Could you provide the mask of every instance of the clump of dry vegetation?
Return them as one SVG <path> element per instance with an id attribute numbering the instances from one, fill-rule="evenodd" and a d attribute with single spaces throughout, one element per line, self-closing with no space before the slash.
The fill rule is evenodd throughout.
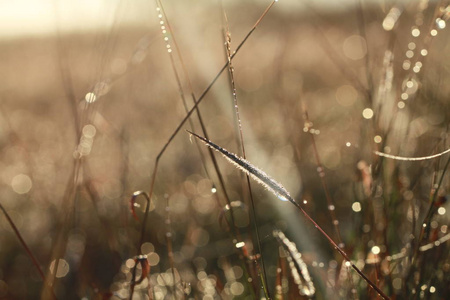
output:
<path id="1" fill-rule="evenodd" d="M 449 212 L 449 84 L 449 38 L 446 23 L 450 17 L 450 4 L 445 1 L 408 1 L 318 5 L 293 1 L 195 2 L 158 1 L 109 3 L 97 11 L 103 29 L 82 32 L 65 32 L 62 23 L 56 22 L 54 35 L 0 40 L 0 167 L 0 299 L 442 299 L 450 299 Z M 74 23 L 82 16 L 72 15 Z"/>

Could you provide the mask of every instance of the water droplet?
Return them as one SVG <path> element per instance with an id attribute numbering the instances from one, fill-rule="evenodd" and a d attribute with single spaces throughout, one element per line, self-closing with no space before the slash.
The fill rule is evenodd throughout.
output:
<path id="1" fill-rule="evenodd" d="M 367 47 L 365 38 L 361 36 L 357 35 L 352 35 L 345 40 L 343 44 L 343 51 L 345 56 L 353 60 L 358 60 L 364 58 L 367 53 Z"/>
<path id="2" fill-rule="evenodd" d="M 242 242 L 237 242 L 235 245 L 236 248 L 241 248 L 245 246 L 245 242 L 241 241 Z"/>
<path id="3" fill-rule="evenodd" d="M 361 210 L 361 204 L 358 202 L 354 202 L 352 205 L 352 210 L 355 212 L 360 212 Z"/>
<path id="4" fill-rule="evenodd" d="M 393 7 L 388 13 L 384 19 L 382 25 L 383 29 L 387 31 L 389 31 L 393 29 L 398 19 L 402 12 L 398 7 Z"/>
<path id="5" fill-rule="evenodd" d="M 423 56 L 427 56 L 428 52 L 426 49 L 422 49 L 421 51 L 421 55 Z"/>
<path id="6" fill-rule="evenodd" d="M 446 24 L 445 20 L 441 19 L 442 18 L 437 18 L 435 22 L 436 22 L 436 25 L 438 29 L 444 29 L 446 26 Z"/>
<path id="7" fill-rule="evenodd" d="M 431 37 L 432 36 L 436 36 L 438 33 L 436 29 L 432 29 L 430 32 Z"/>
<path id="8" fill-rule="evenodd" d="M 411 50 L 406 51 L 406 54 L 405 54 L 407 58 L 412 58 L 414 56 L 414 52 Z"/>
<path id="9" fill-rule="evenodd" d="M 24 174 L 19 174 L 14 177 L 11 182 L 11 186 L 14 191 L 18 194 L 25 194 L 29 192 L 31 190 L 32 186 L 32 182 L 30 178 L 30 177 Z"/>
<path id="10" fill-rule="evenodd" d="M 417 27 L 413 27 L 412 32 L 411 30 L 411 35 L 414 37 L 418 37 L 420 35 L 420 31 Z"/>
<path id="11" fill-rule="evenodd" d="M 59 259 L 57 268 L 56 273 L 56 277 L 59 278 L 65 277 L 68 273 L 70 269 L 68 262 L 63 259 Z M 54 273 L 55 270 L 56 260 L 55 260 L 51 262 L 50 267 L 49 267 L 51 272 Z"/>
<path id="12" fill-rule="evenodd" d="M 377 143 L 381 143 L 382 139 L 382 137 L 378 135 L 377 134 L 374 138 L 374 142 Z"/>
<path id="13" fill-rule="evenodd" d="M 404 70 L 409 70 L 411 65 L 411 62 L 408 60 L 406 60 L 404 61 L 402 66 Z"/>
<path id="14" fill-rule="evenodd" d="M 82 130 L 83 136 L 87 138 L 92 138 L 94 137 L 96 133 L 96 129 L 93 125 L 89 124 L 87 125 L 85 125 Z"/>
<path id="15" fill-rule="evenodd" d="M 85 99 L 87 103 L 92 103 L 96 101 L 96 95 L 94 93 L 90 92 L 85 95 Z"/>
<path id="16" fill-rule="evenodd" d="M 278 198 L 282 201 L 287 201 L 289 200 L 285 197 L 281 195 L 277 195 Z"/>
<path id="17" fill-rule="evenodd" d="M 362 113 L 363 117 L 366 119 L 370 119 L 372 118 L 374 114 L 372 109 L 370 108 L 365 108 Z"/>
<path id="18" fill-rule="evenodd" d="M 380 247 L 376 246 L 374 246 L 371 248 L 371 252 L 376 255 L 377 255 L 379 254 L 381 250 Z"/>

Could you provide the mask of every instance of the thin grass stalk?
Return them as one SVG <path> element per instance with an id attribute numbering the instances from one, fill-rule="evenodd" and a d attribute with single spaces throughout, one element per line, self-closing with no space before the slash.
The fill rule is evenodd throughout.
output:
<path id="1" fill-rule="evenodd" d="M 301 206 L 301 205 L 292 198 L 287 190 L 280 184 L 270 177 L 264 172 L 253 165 L 244 159 L 240 158 L 234 154 L 204 138 L 194 133 L 190 132 L 190 134 L 203 141 L 208 146 L 213 148 L 224 156 L 228 160 L 242 171 L 251 175 L 255 180 L 277 196 L 277 197 L 286 199 L 294 205 L 305 216 L 307 220 L 311 222 L 327 240 L 343 257 L 346 261 L 367 283 L 371 287 L 384 299 L 391 299 L 375 284 L 354 264 L 346 253 L 311 217 Z"/>
<path id="2" fill-rule="evenodd" d="M 181 63 L 181 66 L 190 90 L 194 104 L 197 102 L 193 93 L 192 85 L 186 70 L 178 45 L 161 1 L 159 0 L 155 0 L 157 6 L 157 10 L 160 14 L 157 16 L 165 23 L 165 27 L 170 33 L 170 35 Z M 164 38 L 170 59 L 171 64 L 179 91 L 186 113 L 189 112 L 180 78 L 175 63 L 169 37 L 163 30 Z M 216 160 L 211 149 L 208 149 L 209 154 L 212 161 L 221 186 L 225 196 L 226 202 L 229 206 L 231 203 L 224 184 L 223 178 Z M 235 238 L 236 237 L 240 240 L 242 239 L 239 230 L 235 225 L 234 217 L 234 213 L 230 212 L 232 226 L 228 226 L 232 229 Z M 195 109 L 202 131 L 205 136 L 208 136 L 207 131 L 202 118 L 198 105 Z M 206 167 L 206 161 L 198 143 L 197 145 L 204 170 L 207 177 L 211 179 L 208 171 Z M 189 118 L 190 127 L 194 129 L 194 126 L 191 118 Z M 220 207 L 221 205 L 219 201 L 219 197 L 215 197 Z M 228 218 L 225 222 L 229 223 Z"/>
<path id="3" fill-rule="evenodd" d="M 167 27 L 171 35 L 174 46 L 180 61 L 181 67 L 185 76 L 185 79 L 188 85 L 194 105 L 195 105 L 197 101 L 195 96 L 193 90 L 192 84 L 185 65 L 183 58 L 179 49 L 177 41 L 173 32 L 161 1 L 158 0 L 159 5 L 161 12 L 164 17 L 166 21 Z M 208 148 L 208 151 L 218 178 L 221 187 L 225 197 L 226 203 L 231 207 L 231 202 L 225 187 L 223 177 L 212 149 Z M 198 105 L 195 108 L 198 120 L 202 131 L 205 137 L 208 138 L 208 134 L 202 117 Z M 206 168 L 206 164 L 202 155 L 203 164 L 205 168 L 205 174 L 210 177 Z M 240 229 L 236 228 L 238 238 L 241 239 L 240 236 L 239 230 Z M 232 223 L 234 223 L 234 216 L 232 216 Z M 228 223 L 228 220 L 225 221 Z"/>
<path id="4" fill-rule="evenodd" d="M 137 245 L 137 249 L 138 257 L 141 253 L 141 246 L 143 243 L 145 235 L 146 228 L 146 224 L 148 216 L 151 200 L 150 195 L 143 191 L 137 191 L 135 192 L 134 192 L 130 201 L 132 211 L 134 216 L 137 218 L 137 217 L 134 212 L 134 208 L 136 197 L 143 195 L 146 201 L 146 206 L 144 216 L 144 218 L 142 222 L 141 232 L 139 241 Z M 130 295 L 129 299 L 131 300 L 133 296 L 135 285 L 136 284 L 135 280 L 136 278 L 137 264 L 135 264 L 133 268 L 132 275 L 132 277 L 130 285 Z"/>
<path id="5" fill-rule="evenodd" d="M 45 280 L 49 283 L 44 288 L 40 297 L 44 299 L 49 296 L 49 293 L 53 293 L 53 288 L 56 281 L 56 275 L 59 264 L 59 259 L 62 258 L 66 250 L 69 230 L 71 221 L 74 221 L 74 204 L 77 191 L 78 181 L 81 165 L 81 159 L 76 159 L 74 162 L 74 169 L 67 183 L 65 192 L 63 197 L 64 201 L 61 211 L 61 217 L 58 219 L 61 227 L 57 235 L 55 244 L 54 244 L 51 262 L 54 261 L 54 265 L 52 269 L 50 267 Z"/>
<path id="6" fill-rule="evenodd" d="M 435 205 L 439 189 L 442 185 L 445 175 L 450 163 L 450 156 L 446 162 L 436 188 L 432 187 L 432 191 L 429 203 L 429 207 L 425 217 L 423 223 L 418 241 L 417 241 L 411 265 L 414 266 L 414 263 L 417 262 L 420 246 L 421 241 L 428 238 L 430 227 L 431 219 L 433 215 L 433 209 Z"/>
<path id="7" fill-rule="evenodd" d="M 171 270 L 172 278 L 172 295 L 176 295 L 176 289 L 175 274 L 174 269 L 173 250 L 172 235 L 171 228 L 170 223 L 171 225 L 170 214 L 169 197 L 167 197 L 166 200 L 166 231 L 166 235 L 165 235 L 168 253 L 168 257 Z"/>
<path id="8" fill-rule="evenodd" d="M 228 21 L 225 11 L 224 11 L 224 18 L 226 29 L 226 37 L 225 35 L 226 43 L 226 52 L 228 64 L 229 75 L 232 91 L 234 105 L 234 109 L 238 128 L 239 135 L 242 154 L 244 159 L 246 159 L 246 155 L 243 135 L 242 124 L 239 112 L 237 93 L 234 77 L 234 68 L 232 64 L 231 55 L 231 34 L 229 30 Z M 259 232 L 253 195 L 249 176 L 250 175 L 246 174 L 246 181 L 248 189 L 251 206 L 252 215 L 254 222 L 254 227 L 256 236 L 258 251 L 260 256 L 261 262 L 261 267 L 259 266 L 258 259 L 256 255 L 254 260 L 256 265 L 265 296 L 267 299 L 271 299 L 268 289 L 267 278 L 262 251 Z"/>
<path id="9" fill-rule="evenodd" d="M 62 227 L 58 234 L 54 249 L 52 258 L 55 262 L 53 270 L 50 270 L 46 277 L 46 281 L 48 281 L 48 286 L 44 287 L 41 297 L 47 297 L 49 293 L 54 293 L 53 288 L 56 278 L 56 270 L 58 269 L 59 259 L 65 251 L 68 229 L 66 228 L 67 224 L 70 220 L 70 210 L 74 215 L 75 202 L 76 184 L 80 167 L 80 160 L 78 159 L 74 161 L 74 168 L 67 184 L 63 199 L 68 199 L 66 206 L 63 210 L 65 217 L 61 217 L 60 219 Z M 75 138 L 75 143 L 78 144 L 81 137 L 81 119 L 78 112 L 77 102 L 73 86 L 73 82 L 68 65 L 63 62 L 67 61 L 66 49 L 63 44 L 59 26 L 57 26 L 57 42 L 58 66 L 67 99 L 74 118 Z"/>
<path id="10" fill-rule="evenodd" d="M 193 92 L 192 85 L 182 58 L 181 51 L 180 51 L 173 32 L 161 1 L 160 0 L 156 0 L 157 10 L 159 14 L 158 16 L 162 23 L 166 25 L 162 31 L 166 45 L 167 50 L 169 55 L 172 68 L 183 104 L 187 114 L 189 111 L 185 98 L 185 96 L 181 82 L 175 63 L 172 49 L 170 42 L 172 41 L 175 47 L 176 52 L 180 60 L 182 69 L 189 87 L 194 105 L 195 105 L 197 101 Z M 231 202 L 225 187 L 224 181 L 219 166 L 212 150 L 213 149 L 208 148 L 208 152 L 219 180 L 220 185 L 224 194 L 227 205 L 231 208 Z M 239 229 L 236 225 L 233 209 L 230 209 L 230 221 L 226 217 L 225 220 L 228 226 L 227 231 L 230 233 L 233 240 L 242 241 L 243 239 Z M 198 106 L 196 106 L 195 109 L 202 131 L 205 136 L 208 136 L 206 128 Z M 211 179 L 211 177 L 206 167 L 206 160 L 201 150 L 197 140 L 196 141 L 196 145 L 198 149 L 204 170 L 207 177 Z M 237 248 L 241 256 L 245 258 L 245 254 L 242 248 Z M 217 202 L 220 208 L 221 207 L 220 200 L 216 193 L 214 193 Z M 191 118 L 189 118 L 190 127 L 194 129 L 194 126 Z M 173 258 L 169 256 L 169 261 L 171 261 L 171 265 L 173 268 Z M 247 264 L 243 264 L 244 269 L 248 268 Z M 167 33 L 167 29 L 170 32 L 170 39 Z M 171 241 L 172 240 L 168 240 L 168 246 Z"/>
<path id="11" fill-rule="evenodd" d="M 330 215 L 332 224 L 334 228 L 338 243 L 344 249 L 344 245 L 343 243 L 339 226 L 339 222 L 336 217 L 335 208 L 336 207 L 334 201 L 331 196 L 325 179 L 325 170 L 322 164 L 315 140 L 314 134 L 310 131 L 312 124 L 309 118 L 308 112 L 305 105 L 303 106 L 305 123 L 305 128 L 308 129 L 308 132 L 311 138 L 311 143 L 318 170 L 318 174 L 321 182 L 322 187 L 324 191 L 328 207 L 328 211 Z M 351 275 L 349 266 L 345 266 L 348 272 L 348 278 L 350 285 L 352 289 L 352 295 L 354 299 L 357 299 L 356 288 Z"/>
<path id="12" fill-rule="evenodd" d="M 373 103 L 373 85 L 372 69 L 370 65 L 370 57 L 369 48 L 367 44 L 366 23 L 364 12 L 361 0 L 358 0 L 357 3 L 356 16 L 358 24 L 358 29 L 361 37 L 362 36 L 366 42 L 366 46 L 367 52 L 365 56 L 365 67 L 368 93 L 367 94 L 369 98 L 369 103 Z"/>
<path id="13" fill-rule="evenodd" d="M 50 288 L 50 293 L 54 295 L 53 288 L 56 278 L 56 271 L 58 270 L 59 258 L 62 257 L 66 250 L 68 234 L 69 228 L 71 221 L 77 222 L 76 215 L 77 199 L 76 195 L 77 191 L 77 185 L 82 165 L 82 161 L 81 157 L 75 160 L 72 174 L 67 184 L 64 199 L 67 199 L 65 206 L 62 211 L 64 216 L 60 218 L 62 227 L 58 234 L 58 235 L 53 252 L 52 260 L 55 262 L 54 267 L 47 276 L 48 284 Z M 88 118 L 88 104 L 85 103 L 81 116 L 79 116 L 77 102 L 71 76 L 68 65 L 63 63 L 67 60 L 66 49 L 62 43 L 62 41 L 59 26 L 57 26 L 57 38 L 58 60 L 58 64 L 67 98 L 69 102 L 75 122 L 74 122 L 76 142 L 78 144 L 81 137 L 81 124 L 84 124 Z M 49 291 L 46 286 L 42 292 L 42 297 L 47 297 Z M 116 13 L 119 11 L 116 7 Z"/>
<path id="14" fill-rule="evenodd" d="M 347 78 L 351 83 L 353 83 L 356 89 L 366 96 L 367 99 L 372 99 L 369 91 L 364 85 L 356 74 L 349 69 L 346 64 L 341 57 L 334 48 L 327 38 L 324 32 L 320 28 L 319 24 L 316 22 L 314 28 L 316 28 L 318 33 L 317 38 L 319 39 L 320 45 L 322 49 L 326 54 L 334 65 L 336 66 L 343 76 Z M 327 19 L 319 14 L 312 6 L 306 4 L 308 8 L 313 14 L 319 18 L 321 23 L 328 23 Z M 332 25 L 329 26 L 332 27 Z"/>
<path id="15" fill-rule="evenodd" d="M 16 236 L 19 240 L 36 269 L 37 270 L 40 277 L 43 281 L 45 285 L 45 276 L 41 268 L 39 263 L 34 255 L 23 238 L 18 229 L 15 225 L 13 221 L 6 210 L 0 202 L 0 208 L 3 212 L 7 220 L 14 232 Z"/>
<path id="16" fill-rule="evenodd" d="M 162 148 L 158 154 L 155 160 L 152 174 L 150 182 L 150 188 L 148 194 L 150 198 L 153 194 L 154 186 L 160 160 L 162 156 L 172 141 L 190 117 L 194 111 L 196 111 L 198 106 L 202 101 L 223 72 L 227 69 L 229 63 L 225 63 L 223 67 L 219 71 L 197 100 L 194 105 L 183 119 L 176 128 L 172 134 Z M 269 5 L 244 38 L 239 44 L 236 49 L 231 56 L 232 60 L 238 52 L 252 34 L 269 11 L 276 1 L 274 0 Z"/>

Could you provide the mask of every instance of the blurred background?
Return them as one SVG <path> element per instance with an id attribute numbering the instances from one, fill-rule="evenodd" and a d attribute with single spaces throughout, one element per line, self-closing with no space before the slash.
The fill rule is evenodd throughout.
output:
<path id="1" fill-rule="evenodd" d="M 278 282 L 281 259 L 285 256 L 272 232 L 282 230 L 300 251 L 316 286 L 316 299 L 345 299 L 354 289 L 362 300 L 376 297 L 355 274 L 353 285 L 347 280 L 341 257 L 291 203 L 279 199 L 251 181 L 255 210 L 253 216 L 247 182 L 242 173 L 217 154 L 217 170 L 205 146 L 197 143 L 184 129 L 205 135 L 195 111 L 188 122 L 180 123 L 195 102 L 227 62 L 224 29 L 228 26 L 233 52 L 271 2 L 267 1 L 77 1 L 0 1 L 0 203 L 32 251 L 58 299 L 129 299 L 135 255 L 146 254 L 148 262 L 138 266 L 138 279 L 147 263 L 151 271 L 135 288 L 133 299 L 253 299 L 263 297 L 256 270 L 260 264 L 254 265 L 252 255 L 259 253 L 254 226 L 258 227 L 269 292 L 274 295 L 279 285 L 286 299 L 292 299 L 292 288 Z M 444 177 L 448 155 L 433 160 L 405 162 L 379 158 L 372 151 L 411 157 L 427 156 L 448 149 L 449 101 L 449 33 L 445 27 L 450 11 L 447 1 L 282 1 L 275 3 L 232 61 L 246 158 L 281 183 L 327 233 L 391 296 L 401 296 L 417 287 L 426 299 L 444 299 L 448 294 L 450 264 L 447 245 L 432 248 L 435 265 L 422 266 L 419 279 L 395 265 L 374 265 L 367 260 L 380 253 L 383 260 L 414 246 L 411 236 L 418 238 L 424 219 L 433 230 L 422 245 L 447 236 L 448 215 L 446 208 L 449 180 Z M 0 299 L 46 299 L 45 284 L 4 214 L 0 218 Z M 207 135 L 213 142 L 242 157 L 229 72 L 226 68 L 198 106 Z M 146 203 L 144 197 L 136 197 L 136 221 L 130 209 L 130 198 L 136 190 L 153 191 L 142 245 L 140 241 Z M 182 129 L 165 145 L 180 124 Z M 227 223 L 234 221 L 237 229 L 230 230 Z M 240 250 L 244 244 L 249 256 Z"/>

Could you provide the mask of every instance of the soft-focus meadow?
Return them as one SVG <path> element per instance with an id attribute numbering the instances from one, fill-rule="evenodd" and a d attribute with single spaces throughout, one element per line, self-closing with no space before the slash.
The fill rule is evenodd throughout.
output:
<path id="1" fill-rule="evenodd" d="M 57 2 L 49 13 L 54 25 L 46 34 L 14 36 L 11 32 L 0 43 L 0 299 L 346 299 L 450 299 L 449 213 L 449 154 L 450 38 L 446 22 L 450 17 L 449 1 L 351 1 L 340 4 L 308 1 L 157 1 L 105 1 L 88 12 L 96 18 L 85 20 L 82 13 L 62 13 L 65 1 Z M 213 157 L 207 147 L 185 130 L 193 132 L 234 153 L 245 158 L 284 186 L 295 200 L 349 257 L 351 265 L 296 206 L 259 185 L 214 151 Z M 252 33 L 232 59 L 233 52 L 248 34 Z M 78 24 L 77 30 L 69 30 L 66 24 Z M 366 276 L 366 281 L 352 268 L 351 264 Z M 376 285 L 382 295 L 369 286 Z M 222 68 L 222 74 L 211 84 Z"/>

